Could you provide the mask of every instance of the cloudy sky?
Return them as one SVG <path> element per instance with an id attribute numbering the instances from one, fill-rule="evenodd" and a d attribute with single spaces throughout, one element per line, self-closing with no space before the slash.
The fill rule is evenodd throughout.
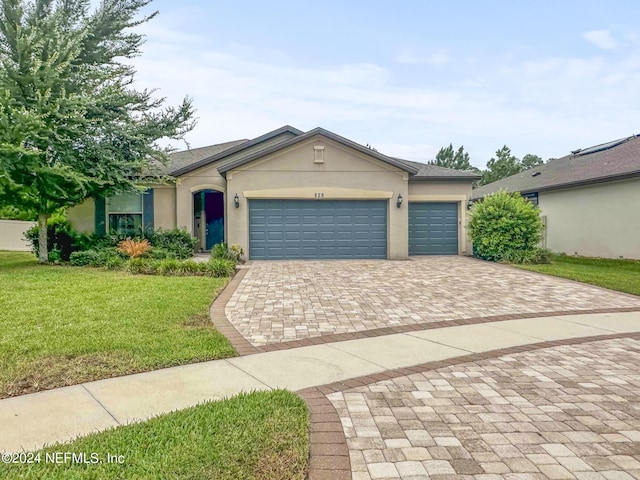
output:
<path id="1" fill-rule="evenodd" d="M 505 143 L 519 158 L 530 152 L 546 158 L 563 156 L 570 151 L 640 132 L 640 1 L 493 1 L 379 0 L 269 1 L 156 0 L 146 10 L 159 9 L 160 15 L 140 28 L 148 36 L 143 55 L 134 61 L 138 71 L 137 85 L 156 89 L 174 105 L 186 95 L 193 97 L 199 122 L 188 138 L 191 148 L 242 138 L 252 138 L 288 123 L 304 131 L 320 126 L 360 143 L 372 145 L 385 154 L 421 161 L 430 160 L 442 145 L 463 145 L 479 168 Z"/>

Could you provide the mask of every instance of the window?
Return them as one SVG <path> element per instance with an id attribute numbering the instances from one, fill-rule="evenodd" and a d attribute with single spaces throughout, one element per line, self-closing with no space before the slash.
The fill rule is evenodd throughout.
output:
<path id="1" fill-rule="evenodd" d="M 130 193 L 124 194 L 109 198 L 107 207 L 108 213 L 109 231 L 125 235 L 132 235 L 136 232 L 142 229 L 143 221 L 143 203 L 141 194 Z"/>
<path id="2" fill-rule="evenodd" d="M 532 193 L 530 193 L 522 194 L 523 197 L 531 202 L 533 205 L 538 206 L 538 193 L 536 192 Z"/>

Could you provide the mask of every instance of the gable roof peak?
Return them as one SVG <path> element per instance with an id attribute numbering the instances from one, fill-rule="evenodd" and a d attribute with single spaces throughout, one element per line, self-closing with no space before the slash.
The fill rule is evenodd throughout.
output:
<path id="1" fill-rule="evenodd" d="M 218 172 L 223 175 L 228 171 L 255 160 L 260 157 L 291 146 L 308 139 L 316 135 L 321 135 L 338 143 L 370 156 L 401 169 L 413 175 L 418 174 L 418 169 L 396 159 L 382 154 L 323 128 L 317 127 L 315 128 L 269 148 L 243 158 L 223 164 L 218 168 Z"/>

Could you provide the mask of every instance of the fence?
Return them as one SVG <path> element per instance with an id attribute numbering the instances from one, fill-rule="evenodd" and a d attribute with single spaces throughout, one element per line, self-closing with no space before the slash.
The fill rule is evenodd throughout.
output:
<path id="1" fill-rule="evenodd" d="M 24 233 L 30 228 L 35 225 L 35 222 L 10 220 L 0 220 L 0 250 L 17 251 L 29 251 L 30 247 L 24 238 Z"/>

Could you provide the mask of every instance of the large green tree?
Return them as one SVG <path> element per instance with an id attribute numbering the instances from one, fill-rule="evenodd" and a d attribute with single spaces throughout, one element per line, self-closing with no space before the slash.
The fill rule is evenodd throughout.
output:
<path id="1" fill-rule="evenodd" d="M 500 149 L 496 151 L 496 156 L 491 158 L 487 163 L 487 169 L 482 172 L 481 184 L 487 184 L 520 172 L 521 168 L 519 159 L 512 154 L 510 148 L 505 145 Z"/>
<path id="2" fill-rule="evenodd" d="M 482 172 L 482 177 L 480 181 L 480 185 L 485 185 L 521 172 L 530 168 L 540 165 L 544 163 L 541 157 L 531 154 L 525 155 L 521 160 L 511 153 L 510 148 L 505 145 L 496 152 L 496 156 L 491 158 L 487 163 L 487 169 Z"/>
<path id="3" fill-rule="evenodd" d="M 530 168 L 545 164 L 542 158 L 536 155 L 531 154 L 527 154 L 521 159 L 521 164 L 522 170 L 526 170 Z"/>
<path id="4" fill-rule="evenodd" d="M 128 60 L 140 54 L 143 36 L 134 31 L 136 27 L 154 17 L 157 12 L 144 16 L 139 12 L 152 0 L 104 0 L 93 10 L 89 0 L 0 0 L 0 205 L 10 205 L 37 212 L 40 229 L 39 256 L 41 262 L 47 262 L 46 221 L 59 208 L 73 206 L 87 198 L 137 190 L 142 182 L 152 180 L 157 161 L 166 160 L 168 149 L 157 144 L 161 138 L 181 139 L 193 126 L 193 109 L 188 97 L 177 107 L 164 107 L 164 99 L 155 97 L 152 90 L 133 89 L 134 69 Z"/>
<path id="5" fill-rule="evenodd" d="M 459 170 L 472 172 L 475 173 L 480 173 L 479 169 L 471 165 L 469 154 L 464 151 L 464 147 L 460 146 L 456 151 L 451 143 L 448 147 L 442 147 L 436 155 L 435 159 L 428 162 L 428 164 Z"/>

